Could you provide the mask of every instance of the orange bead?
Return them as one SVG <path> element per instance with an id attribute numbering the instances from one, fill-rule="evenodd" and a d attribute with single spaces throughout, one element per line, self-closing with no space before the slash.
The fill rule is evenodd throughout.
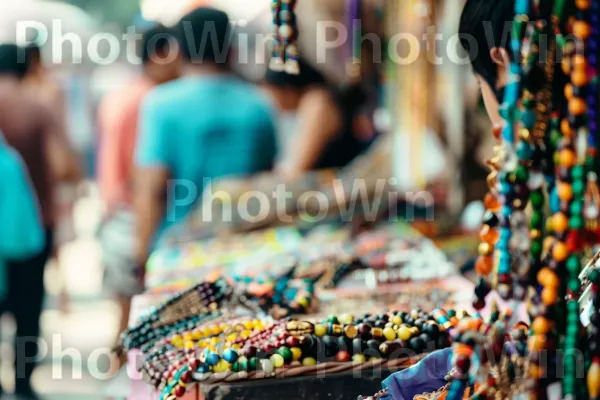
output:
<path id="1" fill-rule="evenodd" d="M 576 162 L 576 155 L 574 151 L 569 149 L 564 149 L 560 151 L 559 156 L 559 162 L 561 166 L 568 168 L 570 168 L 574 166 Z"/>
<path id="2" fill-rule="evenodd" d="M 484 205 L 488 210 L 493 211 L 497 211 L 501 208 L 501 204 L 499 200 L 496 196 L 491 193 L 487 193 L 484 198 Z"/>
<path id="3" fill-rule="evenodd" d="M 570 113 L 577 116 L 581 115 L 586 112 L 587 108 L 586 103 L 582 98 L 574 97 L 569 100 L 568 104 Z"/>
<path id="4" fill-rule="evenodd" d="M 573 85 L 569 83 L 565 85 L 564 92 L 565 98 L 568 100 L 572 98 L 573 96 Z M 564 120 L 560 122 L 568 122 L 567 120 L 563 119 Z M 561 129 L 562 131 L 562 127 L 561 125 Z"/>
<path id="5" fill-rule="evenodd" d="M 572 65 L 570 60 L 568 58 L 564 58 L 561 64 L 561 66 L 562 70 L 565 75 L 569 75 L 570 74 Z"/>
<path id="6" fill-rule="evenodd" d="M 569 255 L 569 251 L 567 246 L 565 243 L 561 242 L 557 242 L 554 246 L 552 250 L 552 256 L 556 261 L 561 262 L 565 261 Z"/>
<path id="7" fill-rule="evenodd" d="M 549 236 L 544 239 L 543 246 L 543 253 L 547 253 L 554 244 L 556 241 L 557 240 L 553 237 Z"/>
<path id="8" fill-rule="evenodd" d="M 552 226 L 553 230 L 560 233 L 564 232 L 568 229 L 569 221 L 567 217 L 564 213 L 556 213 L 552 218 Z"/>
<path id="9" fill-rule="evenodd" d="M 553 288 L 544 288 L 542 292 L 541 297 L 542 301 L 546 306 L 550 306 L 555 304 L 558 298 L 557 290 Z"/>
<path id="10" fill-rule="evenodd" d="M 547 348 L 548 346 L 547 340 L 545 336 L 543 335 L 534 335 L 536 336 L 531 336 L 528 341 L 528 346 L 531 352 L 532 351 L 541 351 Z"/>
<path id="11" fill-rule="evenodd" d="M 575 70 L 581 70 L 585 72 L 586 68 L 587 70 L 588 63 L 584 55 L 579 54 L 574 56 L 573 61 L 573 66 Z"/>
<path id="12" fill-rule="evenodd" d="M 476 263 L 475 268 L 478 275 L 485 276 L 489 275 L 493 270 L 494 266 L 493 257 L 488 255 L 478 256 Z"/>
<path id="13" fill-rule="evenodd" d="M 535 334 L 542 335 L 549 333 L 552 328 L 552 322 L 546 318 L 542 317 L 536 317 L 532 325 L 532 329 Z"/>
<path id="14" fill-rule="evenodd" d="M 578 69 L 574 71 L 571 75 L 571 81 L 575 86 L 582 87 L 586 85 L 587 85 L 589 78 L 586 72 Z M 569 74 L 568 70 L 566 73 Z"/>
<path id="15" fill-rule="evenodd" d="M 544 375 L 544 370 L 541 366 L 531 363 L 529 366 L 528 373 L 529 377 L 535 380 L 541 379 Z"/>
<path id="16" fill-rule="evenodd" d="M 481 240 L 491 245 L 495 245 L 499 238 L 499 233 L 488 225 L 484 225 L 480 233 L 480 236 Z"/>
<path id="17" fill-rule="evenodd" d="M 575 134 L 575 129 L 572 128 L 569 123 L 567 119 L 563 119 L 561 122 L 561 132 L 562 132 L 564 136 L 571 137 L 573 137 Z"/>
<path id="18" fill-rule="evenodd" d="M 560 284 L 559 279 L 555 272 L 550 269 L 546 267 L 539 271 L 537 276 L 538 282 L 542 285 L 547 288 L 557 288 Z"/>
<path id="19" fill-rule="evenodd" d="M 560 200 L 568 202 L 568 201 L 572 200 L 573 196 L 573 191 L 571 185 L 567 183 L 562 183 L 562 182 L 558 184 L 558 195 Z"/>
<path id="20" fill-rule="evenodd" d="M 576 7 L 580 10 L 587 11 L 585 10 L 589 10 L 591 3 L 590 5 L 590 0 L 576 0 L 575 3 Z"/>
<path id="21" fill-rule="evenodd" d="M 591 32 L 591 27 L 587 22 L 578 20 L 574 23 L 572 29 L 573 29 L 573 33 L 579 38 L 583 40 L 585 40 L 590 36 Z"/>

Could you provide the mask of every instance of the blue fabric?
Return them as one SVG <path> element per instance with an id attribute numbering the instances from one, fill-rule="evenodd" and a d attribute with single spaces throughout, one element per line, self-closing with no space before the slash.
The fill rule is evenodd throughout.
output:
<path id="1" fill-rule="evenodd" d="M 384 388 L 388 389 L 388 400 L 412 400 L 416 395 L 433 392 L 441 388 L 447 383 L 445 377 L 452 367 L 452 348 L 437 351 L 429 355 L 413 366 L 389 376 L 382 384 Z"/>
<path id="2" fill-rule="evenodd" d="M 187 77 L 158 87 L 149 94 L 142 105 L 136 154 L 136 165 L 143 167 L 164 167 L 170 172 L 171 182 L 168 197 L 166 214 L 160 232 L 183 220 L 199 199 L 206 185 L 213 179 L 228 176 L 244 176 L 271 169 L 276 155 L 276 134 L 274 110 L 265 96 L 256 88 L 231 76 Z"/>
<path id="3" fill-rule="evenodd" d="M 45 244 L 45 236 L 38 201 L 21 158 L 16 151 L 6 144 L 4 138 L 0 132 L 0 176 L 2 176 L 2 188 L 0 192 L 0 299 L 5 296 L 7 289 L 7 272 L 5 266 L 6 260 L 17 260 L 26 259 L 42 251 Z"/>

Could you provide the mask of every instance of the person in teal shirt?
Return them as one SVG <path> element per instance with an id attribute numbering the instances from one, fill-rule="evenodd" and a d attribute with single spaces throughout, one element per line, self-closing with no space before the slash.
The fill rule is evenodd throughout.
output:
<path id="1" fill-rule="evenodd" d="M 275 111 L 268 99 L 257 88 L 233 76 L 228 65 L 231 30 L 226 13 L 210 8 L 199 8 L 182 18 L 178 25 L 178 42 L 183 61 L 181 78 L 156 88 L 147 96 L 142 105 L 135 159 L 136 169 L 135 176 L 134 205 L 136 212 L 138 262 L 144 263 L 152 246 L 166 229 L 182 221 L 201 197 L 202 191 L 212 179 L 230 176 L 245 176 L 272 169 L 276 154 Z"/>

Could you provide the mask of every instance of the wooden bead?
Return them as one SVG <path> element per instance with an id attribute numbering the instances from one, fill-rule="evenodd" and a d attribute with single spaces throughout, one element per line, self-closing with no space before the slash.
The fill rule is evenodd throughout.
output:
<path id="1" fill-rule="evenodd" d="M 572 137 L 574 136 L 576 131 L 570 125 L 567 119 L 566 118 L 561 121 L 561 131 L 564 136 L 568 137 Z"/>
<path id="2" fill-rule="evenodd" d="M 552 258 L 558 262 L 562 262 L 566 260 L 569 255 L 569 251 L 567 246 L 565 243 L 561 242 L 557 242 L 554 246 L 552 250 Z"/>
<path id="3" fill-rule="evenodd" d="M 591 34 L 591 27 L 588 22 L 582 21 L 576 21 L 573 25 L 572 29 L 574 34 L 579 38 L 583 40 L 586 40 Z"/>
<path id="4" fill-rule="evenodd" d="M 573 85 L 569 83 L 570 84 L 566 84 L 564 90 L 564 94 L 566 99 L 569 100 L 573 97 Z M 565 121 L 567 120 L 562 120 Z"/>
<path id="5" fill-rule="evenodd" d="M 493 257 L 489 255 L 482 255 L 477 258 L 476 264 L 475 266 L 477 274 L 482 276 L 486 276 L 492 273 L 494 265 Z"/>
<path id="6" fill-rule="evenodd" d="M 573 191 L 571 185 L 567 183 L 562 182 L 558 184 L 558 196 L 560 200 L 567 202 L 571 201 L 573 197 Z"/>
<path id="7" fill-rule="evenodd" d="M 495 245 L 499 238 L 499 233 L 494 229 L 487 225 L 484 225 L 480 233 L 480 236 L 481 240 L 491 245 Z"/>
<path id="8" fill-rule="evenodd" d="M 574 97 L 569 100 L 568 104 L 570 113 L 577 116 L 584 114 L 586 112 L 587 108 L 585 101 L 582 98 Z"/>

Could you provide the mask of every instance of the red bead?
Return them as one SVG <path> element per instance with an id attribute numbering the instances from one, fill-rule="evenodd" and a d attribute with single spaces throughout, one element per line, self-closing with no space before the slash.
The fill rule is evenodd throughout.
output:
<path id="1" fill-rule="evenodd" d="M 340 351 L 336 356 L 337 361 L 342 362 L 346 362 L 350 361 L 351 357 L 349 353 L 345 351 Z"/>
<path id="2" fill-rule="evenodd" d="M 470 360 L 467 356 L 463 355 L 459 355 L 456 360 L 455 364 L 457 368 L 460 372 L 465 373 L 470 369 L 470 364 L 471 364 Z"/>
<path id="3" fill-rule="evenodd" d="M 290 336 L 286 338 L 286 344 L 290 347 L 297 347 L 299 343 L 298 339 L 297 338 L 293 336 Z"/>
<path id="4" fill-rule="evenodd" d="M 510 274 L 499 274 L 498 277 L 498 282 L 501 283 L 506 284 L 510 284 L 512 281 Z"/>
<path id="5" fill-rule="evenodd" d="M 485 301 L 484 299 L 476 298 L 473 301 L 472 305 L 474 309 L 479 310 L 483 309 L 485 306 Z"/>
<path id="6" fill-rule="evenodd" d="M 175 390 L 175 395 L 180 398 L 181 396 L 182 398 L 185 394 L 185 388 L 180 386 L 176 386 L 178 387 Z"/>
<path id="7" fill-rule="evenodd" d="M 185 383 L 189 383 L 191 380 L 191 372 L 189 369 L 182 374 L 180 379 Z"/>
<path id="8" fill-rule="evenodd" d="M 190 363 L 189 362 L 190 366 L 194 371 L 198 369 L 200 365 L 200 361 L 198 359 L 193 359 Z"/>
<path id="9" fill-rule="evenodd" d="M 568 233 L 566 240 L 566 244 L 570 252 L 577 252 L 583 249 L 585 242 L 585 238 L 582 232 L 573 230 Z"/>

